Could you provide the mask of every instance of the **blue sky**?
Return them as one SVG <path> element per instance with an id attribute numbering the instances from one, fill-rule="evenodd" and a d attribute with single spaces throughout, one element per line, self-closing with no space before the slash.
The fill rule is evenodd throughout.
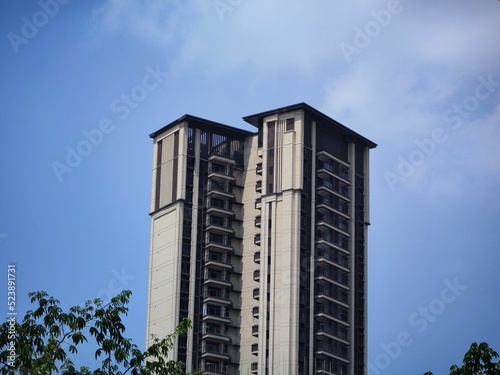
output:
<path id="1" fill-rule="evenodd" d="M 451 364 L 459 362 L 472 341 L 485 341 L 500 352 L 500 322 L 498 318 L 500 242 L 500 148 L 500 43 L 500 3 L 494 0 L 474 1 L 355 0 L 348 2 L 289 0 L 90 1 L 44 0 L 0 3 L 0 100 L 1 104 L 0 151 L 0 268 L 7 274 L 7 264 L 17 264 L 18 312 L 28 309 L 27 292 L 44 289 L 68 306 L 96 297 L 108 298 L 124 288 L 133 291 L 127 323 L 128 334 L 142 347 L 145 340 L 152 143 L 147 135 L 186 113 L 250 130 L 242 116 L 304 101 L 377 143 L 371 159 L 371 223 L 369 235 L 369 375 L 409 375 L 431 370 L 444 375 Z"/>

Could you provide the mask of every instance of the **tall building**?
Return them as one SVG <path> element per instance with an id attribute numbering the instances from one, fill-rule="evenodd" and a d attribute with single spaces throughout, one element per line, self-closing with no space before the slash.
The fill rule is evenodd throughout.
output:
<path id="1" fill-rule="evenodd" d="M 205 374 L 268 374 L 272 375 L 323 374 L 366 375 L 367 290 L 366 286 L 367 228 L 369 224 L 369 150 L 377 145 L 303 102 L 245 117 L 245 121 L 255 127 L 254 133 L 189 115 L 185 115 L 150 135 L 154 142 L 151 211 L 151 234 L 147 334 L 148 346 L 151 333 L 160 337 L 172 332 L 183 317 L 189 317 L 194 325 L 187 336 L 177 338 L 170 358 L 186 362 L 188 371 L 203 370 Z"/>

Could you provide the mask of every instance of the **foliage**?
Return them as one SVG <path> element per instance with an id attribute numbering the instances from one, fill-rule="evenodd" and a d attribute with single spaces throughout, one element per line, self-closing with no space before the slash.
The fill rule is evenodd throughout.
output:
<path id="1" fill-rule="evenodd" d="M 178 375 L 185 373 L 184 363 L 166 359 L 169 351 L 173 346 L 175 336 L 184 335 L 191 326 L 190 320 L 186 318 L 181 321 L 174 332 L 161 339 L 153 338 L 153 343 L 144 353 L 128 338 L 124 337 L 125 327 L 122 321 L 122 315 L 127 315 L 131 291 L 123 291 L 104 306 L 101 299 L 86 302 L 85 306 L 75 306 L 64 312 L 58 300 L 41 291 L 29 293 L 31 303 L 37 306 L 35 310 L 28 311 L 21 322 L 7 321 L 0 326 L 0 375 L 15 373 L 43 375 L 55 373 L 66 375 L 123 375 L 127 374 L 136 375 Z M 75 368 L 71 354 L 77 354 L 79 345 L 88 342 L 89 337 L 98 345 L 95 354 L 96 363 L 102 362 L 96 369 L 92 370 L 88 367 Z M 15 357 L 11 356 L 15 351 Z"/>
<path id="2" fill-rule="evenodd" d="M 495 359 L 499 357 L 498 353 L 491 349 L 488 344 L 484 342 L 479 344 L 479 346 L 475 341 L 471 346 L 469 350 L 465 355 L 463 360 L 463 364 L 460 368 L 456 365 L 451 366 L 450 371 L 450 375 L 500 375 L 500 361 L 495 362 Z M 427 372 L 423 375 L 433 375 L 433 372 Z"/>

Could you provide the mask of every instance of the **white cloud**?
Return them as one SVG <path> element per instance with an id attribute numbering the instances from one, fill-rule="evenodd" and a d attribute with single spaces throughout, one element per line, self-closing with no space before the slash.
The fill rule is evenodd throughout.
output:
<path id="1" fill-rule="evenodd" d="M 98 21 L 106 31 L 120 34 L 124 31 L 131 33 L 134 36 L 143 40 L 159 45 L 163 45 L 171 40 L 181 27 L 180 16 L 181 0 L 170 0 L 166 2 L 159 0 L 153 0 L 146 3 L 142 1 L 132 0 L 107 0 L 104 4 L 99 7 L 94 8 L 92 16 L 94 20 Z"/>

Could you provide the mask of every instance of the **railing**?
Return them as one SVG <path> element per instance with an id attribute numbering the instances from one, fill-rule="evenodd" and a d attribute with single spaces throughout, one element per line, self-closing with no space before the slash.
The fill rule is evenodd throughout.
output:
<path id="1" fill-rule="evenodd" d="M 348 250 L 348 245 L 347 240 L 346 238 L 342 239 L 336 239 L 335 236 L 331 235 L 331 234 L 320 231 L 318 231 L 317 235 L 317 239 L 320 240 L 324 240 L 339 247 L 343 249 Z"/>
<path id="2" fill-rule="evenodd" d="M 255 281 L 259 281 L 260 279 L 260 270 L 254 270 L 253 275 L 254 282 Z"/>
<path id="3" fill-rule="evenodd" d="M 252 335 L 257 336 L 259 331 L 259 326 L 257 325 L 253 325 L 252 328 Z"/>
<path id="4" fill-rule="evenodd" d="M 316 306 L 315 313 L 324 313 L 330 316 L 338 319 L 345 322 L 348 322 L 348 314 L 346 309 L 338 309 L 340 308 L 335 309 L 323 304 L 317 304 Z"/>
<path id="5" fill-rule="evenodd" d="M 257 234 L 255 234 L 254 239 L 254 244 L 260 245 L 261 241 L 261 234 L 259 233 Z"/>
<path id="6" fill-rule="evenodd" d="M 223 166 L 220 166 L 210 165 L 208 171 L 210 173 L 215 173 L 228 176 L 232 176 L 232 172 Z"/>
<path id="7" fill-rule="evenodd" d="M 348 214 L 348 206 L 346 203 L 336 202 L 332 199 L 328 197 L 325 197 L 321 195 L 318 195 L 317 200 L 317 204 L 323 204 L 334 209 L 343 213 Z"/>
<path id="8" fill-rule="evenodd" d="M 259 288 L 255 288 L 253 291 L 253 298 L 258 300 L 260 295 L 260 291 Z"/>
<path id="9" fill-rule="evenodd" d="M 230 280 L 230 276 L 227 274 L 220 273 L 218 272 L 210 271 L 206 270 L 204 275 L 205 277 L 205 279 L 209 279 L 223 281 L 229 282 Z"/>
<path id="10" fill-rule="evenodd" d="M 209 363 L 211 364 L 205 364 L 204 369 L 205 372 L 208 372 L 214 374 L 220 374 L 224 375 L 228 374 L 226 365 L 220 365 Z"/>
<path id="11" fill-rule="evenodd" d="M 219 345 L 205 344 L 202 348 L 202 352 L 205 353 L 211 353 L 216 354 L 227 355 L 227 348 Z"/>
<path id="12" fill-rule="evenodd" d="M 317 267 L 319 268 L 316 271 L 316 275 L 317 277 L 322 276 L 326 277 L 334 281 L 336 281 L 342 284 L 347 286 L 348 284 L 348 279 L 347 274 L 343 273 L 345 272 L 339 271 L 335 272 L 331 270 L 326 270 L 321 267 Z"/>
<path id="13" fill-rule="evenodd" d="M 346 221 L 339 218 L 335 216 L 333 215 L 335 214 L 327 215 L 322 213 L 318 213 L 317 216 L 317 220 L 319 221 L 323 221 L 326 223 L 336 227 L 347 232 L 348 230 L 348 224 Z"/>
<path id="14" fill-rule="evenodd" d="M 210 183 L 210 188 L 209 190 L 221 191 L 222 192 L 232 194 L 232 185 L 216 181 L 212 180 Z"/>
<path id="15" fill-rule="evenodd" d="M 262 163 L 258 163 L 256 167 L 256 174 L 261 175 L 262 175 L 262 172 L 263 168 Z"/>
<path id="16" fill-rule="evenodd" d="M 223 309 L 215 308 L 211 307 L 207 307 L 206 310 L 204 310 L 203 316 L 212 316 L 224 318 L 229 318 L 229 313 L 227 310 Z"/>
<path id="17" fill-rule="evenodd" d="M 227 335 L 227 331 L 223 328 L 217 327 L 219 326 L 214 326 L 206 325 L 203 330 L 203 333 L 206 334 L 212 334 L 216 335 L 225 336 Z"/>
<path id="18" fill-rule="evenodd" d="M 339 165 L 335 166 L 327 162 L 322 160 L 318 160 L 318 169 L 324 169 L 346 180 L 350 179 L 349 178 L 348 170 L 344 167 L 340 167 Z"/>
<path id="19" fill-rule="evenodd" d="M 316 288 L 316 295 L 321 294 L 335 299 L 339 301 L 347 304 L 348 302 L 348 295 L 340 291 L 336 288 L 329 288 L 325 287 L 322 285 L 317 285 Z"/>
<path id="20" fill-rule="evenodd" d="M 337 355 L 343 358 L 347 359 L 348 357 L 347 347 L 346 347 L 342 345 L 335 345 L 325 342 L 321 341 L 317 341 L 316 344 L 317 351 L 323 351 Z"/>
<path id="21" fill-rule="evenodd" d="M 316 257 L 319 258 L 323 258 L 331 261 L 347 268 L 348 268 L 348 259 L 345 257 L 336 255 L 335 251 L 339 251 L 337 250 L 329 250 L 331 251 L 324 249 L 317 249 L 316 252 Z"/>
<path id="22" fill-rule="evenodd" d="M 349 192 L 347 186 L 341 184 L 340 182 L 335 184 L 328 180 L 322 178 L 318 178 L 318 186 L 323 186 L 330 190 L 334 191 L 338 193 L 347 198 L 349 198 Z"/>
<path id="23" fill-rule="evenodd" d="M 204 298 L 210 298 L 210 297 L 228 300 L 230 299 L 229 297 L 229 293 L 215 290 L 212 290 L 208 289 L 210 290 L 205 290 L 203 294 Z"/>
<path id="24" fill-rule="evenodd" d="M 231 246 L 231 240 L 230 238 L 223 235 L 219 235 L 214 233 L 210 233 L 210 234 L 208 237 L 208 242 L 222 245 L 227 246 Z"/>
<path id="25" fill-rule="evenodd" d="M 205 254 L 205 262 L 214 261 L 219 263 L 230 264 L 230 257 L 229 257 L 226 255 L 221 254 L 219 253 L 209 252 Z"/>
<path id="26" fill-rule="evenodd" d="M 346 330 L 345 329 L 339 329 L 329 325 L 322 323 L 317 326 L 316 332 L 318 333 L 323 332 L 329 334 L 329 335 L 338 337 L 345 340 L 348 340 L 348 335 Z"/>
<path id="27" fill-rule="evenodd" d="M 258 306 L 254 306 L 252 309 L 252 314 L 254 318 L 258 318 L 259 316 L 259 308 Z"/>

